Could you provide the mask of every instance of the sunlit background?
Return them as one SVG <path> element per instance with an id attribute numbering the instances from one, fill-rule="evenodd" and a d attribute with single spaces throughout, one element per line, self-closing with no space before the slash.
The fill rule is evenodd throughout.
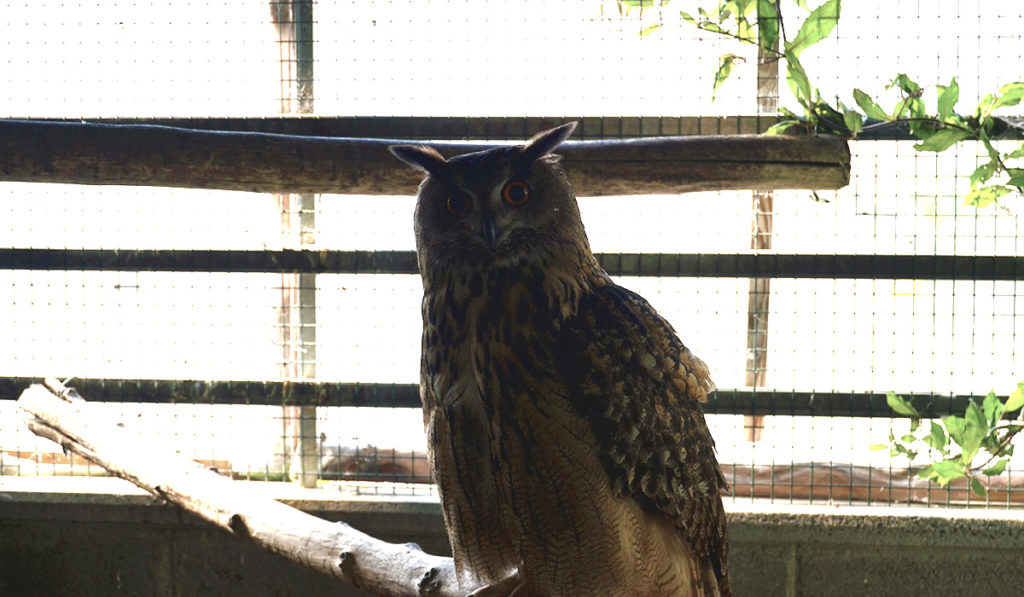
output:
<path id="1" fill-rule="evenodd" d="M 465 118 L 539 116 L 701 117 L 702 130 L 729 132 L 726 117 L 757 114 L 756 50 L 695 29 L 678 16 L 697 3 L 680 2 L 626 11 L 616 2 L 451 1 L 314 2 L 314 116 Z M 289 111 L 288 65 L 266 1 L 193 3 L 92 1 L 7 3 L 0 12 L 0 117 L 39 119 L 269 117 Z M 205 380 L 295 380 L 282 358 L 282 274 L 0 270 L 0 376 Z M 1024 377 L 1024 285 L 1019 281 L 773 279 L 771 283 L 763 390 L 820 394 L 896 392 L 921 395 L 1006 394 Z M 851 184 L 838 192 L 775 191 L 771 250 L 776 253 L 1018 256 L 1024 254 L 1020 197 L 981 211 L 962 205 L 981 148 L 968 142 L 940 155 L 915 152 L 912 141 L 854 141 Z M 896 102 L 885 86 L 901 71 L 926 86 L 958 78 L 962 112 L 1007 81 L 1024 80 L 1024 2 L 914 1 L 847 1 L 837 32 L 801 57 L 822 95 L 837 95 L 850 105 L 854 86 Z M 0 246 L 7 248 L 250 250 L 295 248 L 295 240 L 282 231 L 282 202 L 272 195 L 175 189 L 1 183 Z M 413 384 L 418 382 L 420 280 L 409 275 L 316 275 L 316 381 Z M 739 191 L 663 196 L 581 198 L 581 208 L 593 248 L 602 253 L 751 253 L 752 192 Z M 157 442 L 246 478 L 283 476 L 289 470 L 287 412 L 278 405 L 98 404 Z M 711 415 L 721 462 L 746 466 L 815 463 L 827 468 L 906 469 L 908 461 L 868 447 L 906 433 L 906 419 L 768 416 L 757 440 L 751 442 L 743 415 Z M 748 278 L 622 278 L 618 282 L 645 295 L 708 364 L 719 389 L 747 389 Z M 313 250 L 413 250 L 411 188 L 407 197 L 323 195 L 315 200 Z M 418 409 L 318 407 L 315 416 L 323 458 L 350 450 L 422 452 L 426 445 Z M 0 475 L 99 474 L 94 468 L 48 456 L 60 448 L 34 437 L 22 424 L 11 394 L 0 401 Z M 711 101 L 719 56 L 727 51 L 747 58 Z M 391 483 L 388 493 L 423 492 L 426 485 Z M 779 104 L 797 109 L 783 81 Z M 320 482 L 326 491 L 353 490 L 343 482 Z M 1022 468 L 1018 455 L 1008 473 Z"/>

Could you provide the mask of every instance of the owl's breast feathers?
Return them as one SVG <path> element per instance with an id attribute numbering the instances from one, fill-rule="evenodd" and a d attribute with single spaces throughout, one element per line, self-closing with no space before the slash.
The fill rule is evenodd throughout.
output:
<path id="1" fill-rule="evenodd" d="M 605 494 L 633 500 L 647 515 L 676 530 L 699 560 L 707 563 L 715 578 L 700 580 L 710 594 L 730 595 L 727 577 L 727 537 L 721 495 L 727 488 L 714 455 L 714 445 L 699 405 L 714 388 L 706 365 L 683 345 L 671 327 L 642 297 L 612 283 L 589 257 L 593 266 L 561 268 L 542 262 L 452 275 L 443 285 L 425 285 L 423 355 L 421 389 L 428 426 L 444 427 L 442 452 L 458 451 L 465 442 L 472 442 L 491 458 L 491 466 L 475 465 L 494 478 L 470 478 L 458 474 L 457 466 L 435 460 L 435 472 L 449 480 L 440 482 L 447 517 L 474 505 L 454 506 L 453 482 L 489 487 L 498 498 L 532 482 L 528 477 L 552 472 L 572 477 L 572 467 L 555 469 L 552 460 L 592 462 L 595 474 L 574 485 L 572 480 L 547 482 L 550 492 L 578 490 L 599 476 L 608 489 Z M 505 520 L 502 551 L 518 553 L 519 567 L 530 567 L 519 532 L 528 533 L 535 514 L 525 504 L 505 501 L 516 516 L 532 519 L 517 526 Z M 487 420 L 478 430 L 490 438 L 458 438 L 454 421 L 472 412 Z M 561 496 L 553 503 L 565 513 L 564 500 L 574 496 Z M 545 463 L 509 464 L 545 457 Z M 459 539 L 460 529 L 450 530 L 454 544 Z M 572 532 L 578 533 L 581 521 L 571 521 Z M 542 454 L 548 443 L 560 444 Z M 435 437 L 431 449 L 439 451 Z"/>

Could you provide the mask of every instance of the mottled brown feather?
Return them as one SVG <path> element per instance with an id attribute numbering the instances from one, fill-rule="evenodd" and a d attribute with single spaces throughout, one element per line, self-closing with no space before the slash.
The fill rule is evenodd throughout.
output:
<path id="1" fill-rule="evenodd" d="M 576 596 L 728 596 L 727 537 L 721 494 L 726 490 L 700 404 L 714 388 L 706 366 L 682 344 L 669 324 L 640 296 L 612 283 L 592 256 L 573 193 L 550 153 L 572 130 L 569 126 L 539 134 L 523 148 L 499 148 L 446 160 L 435 153 L 408 146 L 394 151 L 399 158 L 430 173 L 420 190 L 416 219 L 418 261 L 424 284 L 421 391 L 431 456 L 453 552 L 460 575 L 470 583 L 497 583 L 515 570 L 524 583 L 517 595 Z M 500 191 L 509 180 L 523 181 L 530 190 L 530 201 L 512 207 L 502 201 Z M 457 193 L 469 203 L 469 210 L 445 211 L 445 198 Z"/>

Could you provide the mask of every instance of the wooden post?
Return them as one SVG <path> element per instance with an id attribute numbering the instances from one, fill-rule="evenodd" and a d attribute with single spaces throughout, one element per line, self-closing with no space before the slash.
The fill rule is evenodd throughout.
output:
<path id="1" fill-rule="evenodd" d="M 314 112 L 313 37 L 312 2 L 308 0 L 271 0 L 272 16 L 279 36 L 281 107 L 281 114 L 310 114 Z M 281 274 L 280 336 L 283 352 L 281 375 L 286 380 L 316 380 L 316 274 Z M 319 474 L 319 445 L 316 423 L 316 406 L 283 406 L 283 456 L 291 479 L 298 480 L 303 487 L 315 487 Z M 316 195 L 311 193 L 276 193 L 275 197 L 282 219 L 282 243 L 285 249 L 304 249 L 316 245 L 315 221 Z"/>
<path id="2" fill-rule="evenodd" d="M 751 278 L 749 282 L 745 385 L 755 390 L 766 385 L 766 380 L 770 278 Z M 757 73 L 757 109 L 759 115 L 776 115 L 778 108 L 779 74 L 777 57 L 765 55 L 764 50 L 759 50 Z M 771 250 L 773 205 L 774 197 L 772 189 L 764 190 L 754 190 L 752 200 L 752 224 L 750 249 L 756 251 Z M 747 442 L 756 442 L 762 439 L 764 416 L 744 416 L 744 435 Z"/>

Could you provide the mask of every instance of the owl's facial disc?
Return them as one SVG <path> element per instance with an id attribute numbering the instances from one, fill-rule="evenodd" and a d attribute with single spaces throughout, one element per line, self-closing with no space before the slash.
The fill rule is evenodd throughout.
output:
<path id="1" fill-rule="evenodd" d="M 559 238 L 567 234 L 585 240 L 574 195 L 552 152 L 568 138 L 575 128 L 575 123 L 569 123 L 540 133 L 519 147 L 502 147 L 446 158 L 430 147 L 401 145 L 389 147 L 390 151 L 403 162 L 427 174 L 420 190 L 415 216 L 418 254 L 421 262 L 455 265 L 497 265 L 527 260 L 555 249 Z"/>

